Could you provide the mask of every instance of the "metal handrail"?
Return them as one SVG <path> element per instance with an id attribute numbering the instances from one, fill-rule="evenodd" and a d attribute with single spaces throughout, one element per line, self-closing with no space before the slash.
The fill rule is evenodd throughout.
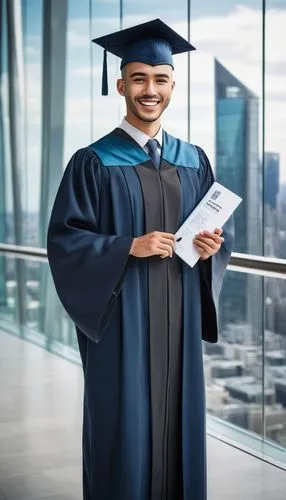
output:
<path id="1" fill-rule="evenodd" d="M 18 258 L 32 258 L 33 260 L 46 261 L 48 260 L 47 255 L 47 250 L 43 248 L 32 247 L 9 244 L 0 243 L 0 254 L 6 254 Z"/>
<path id="2" fill-rule="evenodd" d="M 231 257 L 230 262 L 228 266 L 228 270 L 230 270 L 263 276 L 270 276 L 278 278 L 286 279 L 286 260 L 273 257 L 268 257 L 248 254 L 238 253 L 233 252 Z"/>
<path id="3" fill-rule="evenodd" d="M 228 268 L 230 270 L 255 274 L 266 276 L 272 276 L 286 279 L 286 260 L 271 257 L 267 257 L 248 254 L 238 253 L 233 252 Z M 47 262 L 47 250 L 43 248 L 28 247 L 8 244 L 0 243 L 0 254 L 10 255 L 16 258 L 27 258 Z"/>

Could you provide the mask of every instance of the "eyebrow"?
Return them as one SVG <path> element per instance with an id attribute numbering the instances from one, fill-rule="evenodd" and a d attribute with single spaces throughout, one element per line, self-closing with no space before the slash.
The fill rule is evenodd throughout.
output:
<path id="1" fill-rule="evenodd" d="M 131 78 L 141 76 L 141 77 L 148 76 L 146 73 L 142 72 L 135 72 L 130 75 Z M 157 77 L 161 77 L 161 78 L 163 77 L 168 79 L 170 78 L 168 74 L 160 73 L 161 74 L 156 74 L 153 76 Z"/>

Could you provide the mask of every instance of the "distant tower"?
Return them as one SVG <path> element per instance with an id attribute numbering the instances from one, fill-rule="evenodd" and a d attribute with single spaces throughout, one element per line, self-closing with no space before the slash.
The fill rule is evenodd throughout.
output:
<path id="1" fill-rule="evenodd" d="M 280 158 L 278 153 L 266 152 L 264 156 L 265 181 L 264 184 L 264 200 L 265 204 L 264 223 L 265 230 L 264 245 L 264 254 L 268 256 L 279 256 L 279 232 L 278 209 L 279 178 L 280 162 Z"/>
<path id="2" fill-rule="evenodd" d="M 277 210 L 277 197 L 279 190 L 279 182 L 280 162 L 280 158 L 278 153 L 266 152 L 264 156 L 265 170 L 265 186 L 264 190 L 265 194 L 265 203 L 270 206 L 271 210 Z"/>
<path id="3" fill-rule="evenodd" d="M 234 251 L 252 254 L 262 254 L 262 212 L 261 208 L 262 190 L 262 172 L 259 160 L 258 131 L 259 125 L 258 120 L 259 98 L 215 59 L 216 145 L 216 176 L 217 180 L 243 198 L 243 201 L 235 213 L 235 244 Z M 246 322 L 252 325 L 252 340 L 257 342 L 257 335 L 261 334 L 262 316 L 262 291 L 260 278 L 240 273 L 232 273 L 226 277 L 222 294 L 222 303 L 220 320 L 222 329 L 227 323 L 232 323 L 237 321 Z"/>

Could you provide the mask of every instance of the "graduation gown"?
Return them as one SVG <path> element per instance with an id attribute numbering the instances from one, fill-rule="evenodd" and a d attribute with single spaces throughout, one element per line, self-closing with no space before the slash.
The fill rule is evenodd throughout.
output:
<path id="1" fill-rule="evenodd" d="M 217 304 L 223 276 L 229 259 L 233 241 L 232 219 L 223 227 L 225 240 L 218 254 L 191 268 L 177 257 L 162 259 L 158 256 L 137 259 L 129 254 L 133 238 L 154 230 L 174 233 L 206 193 L 214 180 L 210 164 L 203 150 L 173 137 L 164 131 L 160 170 L 155 167 L 147 153 L 123 130 L 117 128 L 106 136 L 74 154 L 65 171 L 55 200 L 48 231 L 48 256 L 51 270 L 60 300 L 75 324 L 84 373 L 83 459 L 83 486 L 84 500 L 206 500 L 205 392 L 201 341 L 217 342 Z"/>

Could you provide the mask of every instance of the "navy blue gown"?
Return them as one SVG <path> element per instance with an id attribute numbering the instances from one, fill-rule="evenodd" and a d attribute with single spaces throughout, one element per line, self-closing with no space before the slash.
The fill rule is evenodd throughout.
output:
<path id="1" fill-rule="evenodd" d="M 48 232 L 48 254 L 51 270 L 60 300 L 75 324 L 84 373 L 83 466 L 84 500 L 206 500 L 205 392 L 202 353 L 202 339 L 209 342 L 217 342 L 217 308 L 220 289 L 233 244 L 233 226 L 231 218 L 224 226 L 224 244 L 216 255 L 190 268 L 177 257 L 162 259 L 158 256 L 142 259 L 128 255 L 133 238 L 154 230 L 174 233 L 198 203 L 214 181 L 209 161 L 201 148 L 184 142 L 164 132 L 160 169 L 156 169 L 147 153 L 127 134 L 118 127 L 105 137 L 75 153 L 66 169 L 55 200 Z"/>

